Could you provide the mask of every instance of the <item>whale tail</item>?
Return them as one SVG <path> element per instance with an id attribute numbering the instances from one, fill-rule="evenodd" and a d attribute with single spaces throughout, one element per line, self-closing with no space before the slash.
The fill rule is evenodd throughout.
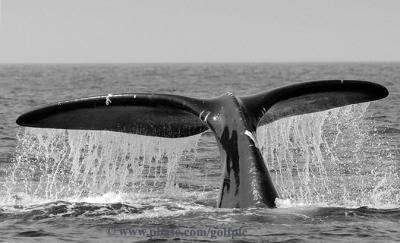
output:
<path id="1" fill-rule="evenodd" d="M 175 138 L 195 135 L 210 129 L 214 132 L 219 145 L 223 166 L 223 179 L 218 203 L 218 207 L 247 207 L 261 204 L 271 207 L 275 207 L 275 200 L 278 196 L 257 145 L 254 134 L 257 127 L 285 117 L 321 111 L 346 105 L 376 100 L 386 97 L 388 93 L 387 89 L 381 85 L 365 81 L 331 80 L 300 83 L 245 97 L 236 97 L 230 94 L 211 99 L 196 99 L 182 96 L 162 94 L 149 94 L 143 93 L 100 96 L 73 100 L 59 103 L 34 110 L 21 115 L 16 121 L 18 125 L 32 127 L 87 130 L 105 130 L 151 136 Z"/>

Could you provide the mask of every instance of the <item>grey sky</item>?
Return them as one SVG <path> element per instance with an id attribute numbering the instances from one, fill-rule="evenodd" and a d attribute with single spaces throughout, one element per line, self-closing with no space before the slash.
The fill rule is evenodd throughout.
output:
<path id="1" fill-rule="evenodd" d="M 400 0 L 394 0 L 253 0 L 94 0 L 2 0 L 1 9 L 0 44 L 0 62 L 122 62 L 248 62 L 325 61 L 400 61 Z"/>

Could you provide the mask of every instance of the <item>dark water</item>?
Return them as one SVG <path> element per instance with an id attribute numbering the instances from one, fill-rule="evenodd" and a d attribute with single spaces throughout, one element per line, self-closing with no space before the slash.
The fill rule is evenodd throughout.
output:
<path id="1" fill-rule="evenodd" d="M 400 240 L 400 122 L 400 63 L 380 63 L 344 64 L 210 64 L 42 65 L 0 65 L 0 240 L 6 242 L 60 242 L 64 241 L 83 242 L 127 242 L 160 239 L 172 241 L 217 241 L 323 242 L 395 242 Z M 323 79 L 353 79 L 374 81 L 386 86 L 391 94 L 386 99 L 369 104 L 353 106 L 279 121 L 258 131 L 259 142 L 264 156 L 282 198 L 277 209 L 254 208 L 248 209 L 215 209 L 218 192 L 221 166 L 215 142 L 210 134 L 186 139 L 160 140 L 116 133 L 63 131 L 44 129 L 19 129 L 14 120 L 22 113 L 39 106 L 58 101 L 101 94 L 113 94 L 131 92 L 152 92 L 177 94 L 198 97 L 213 97 L 229 92 L 239 95 L 250 94 L 296 82 Z"/>

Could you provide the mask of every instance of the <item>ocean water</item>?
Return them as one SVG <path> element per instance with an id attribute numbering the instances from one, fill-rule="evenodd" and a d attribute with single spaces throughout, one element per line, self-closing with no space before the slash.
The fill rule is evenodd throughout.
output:
<path id="1" fill-rule="evenodd" d="M 274 242 L 400 242 L 400 63 L 310 63 L 306 64 L 130 64 L 0 65 L 0 242 L 118 242 L 155 241 L 186 242 L 201 241 Z M 70 99 L 105 94 L 147 92 L 176 94 L 197 97 L 215 97 L 230 91 L 239 96 L 265 91 L 291 83 L 327 79 L 342 79 L 365 80 L 380 83 L 388 88 L 390 95 L 382 100 L 283 119 L 259 128 L 257 134 L 259 145 L 280 196 L 277 208 L 220 209 L 216 207 L 221 175 L 221 167 L 217 145 L 210 132 L 187 138 L 169 139 L 100 131 L 74 131 L 17 127 L 15 120 L 20 114 L 44 105 Z"/>

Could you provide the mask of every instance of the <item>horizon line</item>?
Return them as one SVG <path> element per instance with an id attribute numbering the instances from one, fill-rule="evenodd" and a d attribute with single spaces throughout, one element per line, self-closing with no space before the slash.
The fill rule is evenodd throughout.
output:
<path id="1" fill-rule="evenodd" d="M 105 64 L 103 65 L 118 64 L 160 64 L 219 64 L 326 64 L 333 63 L 331 64 L 348 63 L 400 63 L 400 59 L 395 61 L 229 61 L 225 62 L 219 61 L 202 61 L 180 62 L 0 62 L 0 65 L 78 65 L 83 64 L 94 65 L 98 65 Z"/>

